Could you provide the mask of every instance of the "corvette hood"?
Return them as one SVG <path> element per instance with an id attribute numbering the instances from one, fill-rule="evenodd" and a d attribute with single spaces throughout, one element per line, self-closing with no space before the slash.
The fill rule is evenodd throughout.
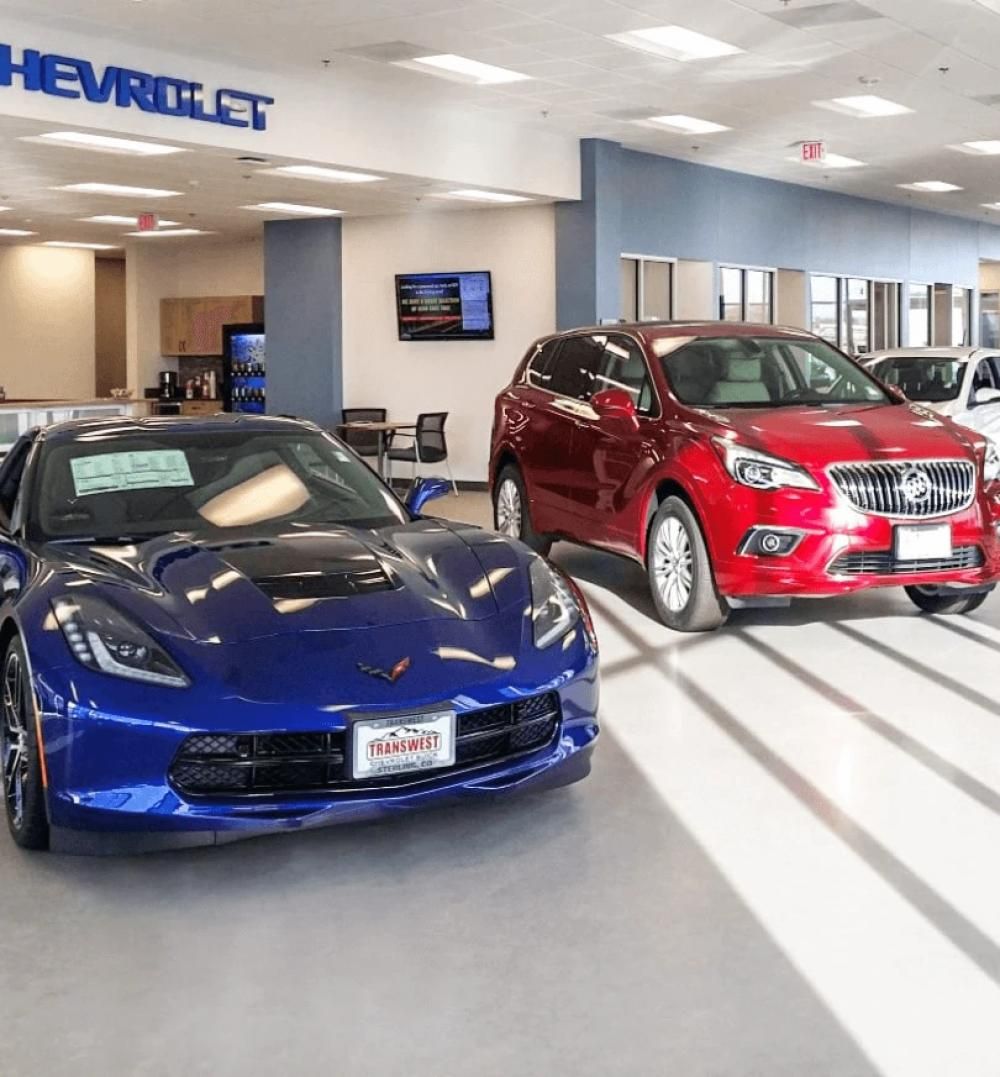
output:
<path id="1" fill-rule="evenodd" d="M 719 426 L 719 431 L 748 445 L 798 463 L 821 468 L 834 463 L 883 459 L 970 458 L 977 439 L 973 433 L 918 404 L 814 407 L 787 407 L 763 409 L 720 409 L 705 413 Z"/>
<path id="2" fill-rule="evenodd" d="M 136 545 L 77 545 L 45 548 L 50 563 L 58 556 L 52 588 L 88 586 L 159 633 L 222 644 L 296 633 L 412 625 L 441 620 L 479 621 L 495 616 L 501 608 L 526 599 L 527 580 L 522 568 L 523 557 L 514 546 L 472 529 L 423 519 L 411 524 L 375 531 L 346 528 L 312 529 L 294 528 L 278 533 L 200 541 L 174 534 Z"/>

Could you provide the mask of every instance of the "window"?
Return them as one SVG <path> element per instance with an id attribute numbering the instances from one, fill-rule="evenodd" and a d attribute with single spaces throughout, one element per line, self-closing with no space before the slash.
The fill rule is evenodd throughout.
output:
<path id="1" fill-rule="evenodd" d="M 900 388 L 910 400 L 917 402 L 940 403 L 957 399 L 964 381 L 967 362 L 943 356 L 906 356 L 882 359 L 871 369 L 882 381 Z"/>
<path id="2" fill-rule="evenodd" d="M 724 266 L 720 268 L 720 320 L 738 322 L 743 321 L 761 324 L 772 324 L 773 318 L 774 271 Z"/>
<path id="3" fill-rule="evenodd" d="M 856 356 L 872 349 L 872 282 L 858 278 L 845 278 L 823 275 L 812 275 L 811 280 L 811 327 L 815 334 Z"/>
<path id="4" fill-rule="evenodd" d="M 558 351 L 562 341 L 558 338 L 546 342 L 539 346 L 534 355 L 529 361 L 526 371 L 526 379 L 529 384 L 537 388 L 550 388 L 552 373 L 553 360 Z"/>
<path id="5" fill-rule="evenodd" d="M 650 415 L 655 412 L 655 400 L 646 361 L 637 342 L 627 337 L 615 335 L 607 338 L 602 363 L 596 379 L 597 385 L 595 392 L 614 388 L 628 392 L 640 414 Z"/>
<path id="6" fill-rule="evenodd" d="M 850 354 L 857 355 L 870 351 L 870 337 L 869 284 L 868 280 L 848 279 L 846 283 L 845 330 L 842 340 L 842 345 Z"/>
<path id="7" fill-rule="evenodd" d="M 958 347 L 971 345 L 971 325 L 972 291 L 961 287 L 954 287 L 952 291 L 952 329 L 951 344 Z"/>
<path id="8" fill-rule="evenodd" d="M 932 313 L 933 307 L 932 298 L 933 286 L 925 285 L 911 284 L 909 291 L 908 330 L 908 345 L 912 347 L 930 347 L 932 339 Z"/>
<path id="9" fill-rule="evenodd" d="M 621 316 L 624 321 L 631 322 L 671 320 L 673 313 L 673 261 L 661 258 L 628 255 L 621 258 L 621 289 L 622 297 Z"/>
<path id="10" fill-rule="evenodd" d="M 588 401 L 595 390 L 596 378 L 602 363 L 605 339 L 582 334 L 564 339 L 556 360 L 551 369 L 551 381 L 549 387 L 554 393 L 584 401 Z"/>
<path id="11" fill-rule="evenodd" d="M 840 320 L 839 313 L 840 307 L 841 281 L 836 277 L 813 275 L 811 279 L 811 329 L 814 334 L 834 344 L 839 344 L 840 334 Z"/>

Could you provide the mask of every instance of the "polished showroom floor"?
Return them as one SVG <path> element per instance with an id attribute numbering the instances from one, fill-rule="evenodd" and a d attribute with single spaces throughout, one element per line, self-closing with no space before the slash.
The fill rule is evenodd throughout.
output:
<path id="1" fill-rule="evenodd" d="M 592 602 L 604 656 L 603 738 L 591 780 L 554 795 L 205 850 L 118 861 L 23 855 L 0 840 L 2 1073 L 164 1075 L 600 1075 L 805 1077 L 878 1073 L 959 1077 L 1000 1073 L 996 1033 L 1000 994 L 1000 594 L 969 619 L 919 617 L 900 592 L 737 614 L 722 634 L 677 636 L 655 622 L 639 569 L 601 554 L 557 546 L 554 558 L 581 580 Z M 482 520 L 486 497 L 465 495 L 435 503 L 436 511 Z"/>

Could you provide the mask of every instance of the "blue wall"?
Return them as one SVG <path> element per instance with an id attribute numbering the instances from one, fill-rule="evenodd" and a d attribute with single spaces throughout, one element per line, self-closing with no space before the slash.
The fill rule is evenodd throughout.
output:
<path id="1" fill-rule="evenodd" d="M 339 421 L 343 398 L 342 355 L 342 240 L 340 219 L 267 222 L 265 226 L 265 268 L 269 414 L 288 414 L 311 419 L 329 428 Z"/>
<path id="2" fill-rule="evenodd" d="M 801 270 L 862 277 L 948 283 L 977 288 L 980 258 L 1000 258 L 1000 228 L 977 222 L 730 172 L 634 151 L 604 140 L 587 140 L 582 143 L 583 202 L 557 206 L 557 313 L 560 329 L 620 316 L 619 256 L 624 253 Z"/>

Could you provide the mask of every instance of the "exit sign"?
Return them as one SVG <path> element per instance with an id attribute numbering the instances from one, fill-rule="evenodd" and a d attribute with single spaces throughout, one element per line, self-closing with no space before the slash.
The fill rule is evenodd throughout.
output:
<path id="1" fill-rule="evenodd" d="M 823 162 L 826 157 L 826 144 L 822 141 L 806 141 L 801 144 L 801 159 L 803 163 L 812 163 Z"/>
<path id="2" fill-rule="evenodd" d="M 154 231 L 158 228 L 159 222 L 158 214 L 151 212 L 146 212 L 138 214 L 137 227 L 139 232 L 150 232 Z"/>

